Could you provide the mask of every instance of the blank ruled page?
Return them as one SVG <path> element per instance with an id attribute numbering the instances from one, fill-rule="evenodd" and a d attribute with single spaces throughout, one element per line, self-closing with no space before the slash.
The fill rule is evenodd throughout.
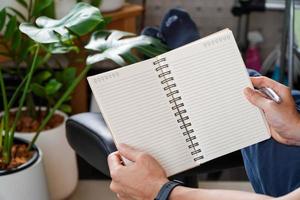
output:
<path id="1" fill-rule="evenodd" d="M 162 88 L 158 75 L 153 66 L 154 58 L 143 62 L 87 78 L 91 87 L 101 111 L 112 133 L 114 138 L 117 143 L 124 143 L 149 153 L 159 161 L 165 169 L 169 176 L 193 167 L 196 165 L 188 149 L 184 138 L 172 111 L 165 92 Z"/>
<path id="2" fill-rule="evenodd" d="M 196 133 L 198 142 L 199 142 L 204 153 L 204 158 L 201 162 L 207 161 L 269 138 L 269 130 L 261 111 L 249 103 L 245 98 L 243 92 L 244 88 L 248 87 L 252 87 L 243 62 L 231 31 L 224 30 L 187 46 L 165 54 L 166 60 L 170 67 L 184 102 L 193 127 Z"/>

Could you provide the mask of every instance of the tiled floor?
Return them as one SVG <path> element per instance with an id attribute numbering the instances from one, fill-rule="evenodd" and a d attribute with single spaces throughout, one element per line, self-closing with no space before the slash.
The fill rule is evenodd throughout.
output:
<path id="1" fill-rule="evenodd" d="M 117 200 L 117 199 L 113 193 L 109 191 L 109 186 L 110 182 L 108 181 L 80 181 L 78 186 L 74 194 L 67 200 Z M 252 188 L 249 182 L 239 181 L 232 182 L 220 181 L 206 181 L 198 183 L 200 188 L 213 189 L 232 189 L 236 190 L 253 192 Z"/>

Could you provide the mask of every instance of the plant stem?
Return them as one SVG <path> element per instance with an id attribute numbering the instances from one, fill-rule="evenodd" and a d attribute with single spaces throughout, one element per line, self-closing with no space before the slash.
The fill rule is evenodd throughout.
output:
<path id="1" fill-rule="evenodd" d="M 28 74 L 27 74 L 20 84 L 18 86 L 13 95 L 8 104 L 8 110 L 11 109 L 15 102 L 18 96 L 18 95 L 26 81 L 28 77 Z"/>
<path id="2" fill-rule="evenodd" d="M 50 51 L 49 53 L 48 50 L 46 54 L 40 62 L 40 64 L 39 62 L 40 66 L 44 65 L 45 63 L 46 65 L 51 56 L 52 55 Z"/>
<path id="3" fill-rule="evenodd" d="M 2 147 L 3 147 L 2 143 L 3 139 L 4 123 L 3 117 L 2 116 L 0 127 L 0 156 L 2 152 Z"/>
<path id="4" fill-rule="evenodd" d="M 10 101 L 9 102 L 8 106 L 8 110 L 11 109 L 15 102 L 17 97 L 23 86 L 26 82 L 27 79 L 29 75 L 28 73 L 22 80 L 22 81 L 18 86 L 13 95 Z M 42 64 L 47 62 L 48 58 L 49 59 L 51 54 L 49 53 L 47 53 L 42 62 Z M 33 70 L 35 71 L 35 70 L 37 67 Z"/>
<path id="5" fill-rule="evenodd" d="M 4 80 L 1 68 L 0 70 L 0 83 L 1 91 L 3 99 L 4 114 L 3 119 L 4 117 L 4 130 L 7 130 L 8 126 L 8 113 L 9 115 L 8 111 L 7 96 L 5 88 Z"/>
<path id="6" fill-rule="evenodd" d="M 4 125 L 4 121 L 2 117 L 0 125 L 0 155 L 2 151 L 2 143 L 3 135 Z"/>
<path id="7" fill-rule="evenodd" d="M 29 1 L 28 12 L 27 21 L 30 22 L 31 20 L 32 12 L 32 8 L 33 4 L 32 0 Z"/>
<path id="8" fill-rule="evenodd" d="M 46 116 L 39 127 L 34 137 L 30 143 L 28 147 L 28 150 L 30 150 L 33 146 L 35 143 L 41 132 L 45 127 L 54 114 L 55 112 L 63 103 L 69 96 L 82 79 L 85 77 L 86 73 L 90 70 L 91 66 L 92 65 L 87 65 L 84 69 L 72 83 L 67 89 L 60 99 L 57 102 L 54 106 Z"/>
<path id="9" fill-rule="evenodd" d="M 4 80 L 1 68 L 0 71 L 0 83 L 1 91 L 3 99 L 3 103 L 4 111 L 3 120 L 4 125 L 1 124 L 1 129 L 4 127 L 4 141 L 2 155 L 4 164 L 8 164 L 10 160 L 9 155 L 10 153 L 10 149 L 8 147 L 9 141 L 8 121 L 9 117 L 9 113 L 7 101 L 7 96 L 5 88 Z M 1 137 L 2 137 L 2 133 L 3 134 L 1 130 Z M 2 140 L 2 138 L 0 139 Z"/>
<path id="10" fill-rule="evenodd" d="M 37 119 L 37 115 L 36 108 L 33 98 L 32 94 L 30 91 L 26 98 L 26 106 L 27 110 L 26 110 L 29 116 L 33 118 L 33 119 Z"/>
<path id="11" fill-rule="evenodd" d="M 9 164 L 11 159 L 10 156 L 11 153 L 6 149 L 4 149 L 2 153 L 3 161 L 4 164 L 8 165 Z"/>
<path id="12" fill-rule="evenodd" d="M 15 128 L 16 128 L 18 122 L 21 115 L 23 106 L 29 89 L 29 85 L 30 85 L 33 74 L 34 71 L 37 65 L 37 59 L 40 47 L 39 44 L 37 44 L 36 49 L 34 56 L 34 58 L 31 66 L 29 70 L 29 74 L 26 82 L 24 88 L 22 95 L 19 102 L 18 110 L 16 114 L 15 119 L 13 123 L 12 127 L 10 130 L 10 134 L 8 147 L 11 148 L 13 144 Z"/>

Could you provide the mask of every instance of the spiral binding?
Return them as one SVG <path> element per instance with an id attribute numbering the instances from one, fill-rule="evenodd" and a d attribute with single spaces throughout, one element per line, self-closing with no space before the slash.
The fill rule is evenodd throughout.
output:
<path id="1" fill-rule="evenodd" d="M 195 134 L 193 136 L 194 130 L 193 128 L 192 130 L 192 123 L 189 121 L 190 119 L 185 108 L 184 107 L 184 103 L 182 102 L 182 98 L 175 82 L 174 81 L 174 77 L 172 77 L 172 73 L 170 69 L 169 70 L 169 65 L 163 62 L 167 62 L 165 57 L 153 62 L 154 66 L 156 66 L 155 70 L 159 73 L 158 76 L 161 80 L 161 84 L 165 87 L 163 87 L 164 91 L 166 91 L 166 96 L 170 99 L 169 102 L 171 104 L 171 108 L 174 112 L 174 115 L 177 119 L 178 124 L 180 124 L 179 128 L 183 130 L 182 134 L 186 137 L 186 142 L 189 143 L 188 147 L 191 151 L 191 155 L 194 156 L 194 161 L 196 161 L 200 160 L 204 158 L 202 154 L 200 156 L 201 150 L 199 147 L 199 143 L 194 141 L 197 139 Z"/>

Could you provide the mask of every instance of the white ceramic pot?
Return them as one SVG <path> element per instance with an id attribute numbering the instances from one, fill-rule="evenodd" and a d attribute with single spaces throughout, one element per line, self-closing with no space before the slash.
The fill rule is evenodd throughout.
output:
<path id="1" fill-rule="evenodd" d="M 55 0 L 56 17 L 59 18 L 61 18 L 67 14 L 70 10 L 76 3 L 76 0 Z M 111 12 L 120 9 L 125 4 L 125 0 L 102 0 L 102 3 L 100 7 L 101 12 Z M 90 3 L 90 0 L 84 0 L 84 2 Z M 1 0 L 0 1 L 1 3 Z"/>
<path id="2" fill-rule="evenodd" d="M 67 119 L 67 115 L 59 111 L 55 113 L 64 117 L 64 122 L 59 126 L 53 129 L 41 132 L 36 144 L 43 151 L 44 157 L 45 172 L 46 172 L 50 194 L 52 200 L 59 200 L 64 199 L 71 195 L 75 189 L 77 185 L 78 181 L 78 172 L 76 159 L 75 152 L 71 148 L 68 143 L 66 138 L 65 127 L 65 122 Z M 24 139 L 31 140 L 36 133 L 16 133 L 15 135 L 19 137 Z"/>
<path id="3" fill-rule="evenodd" d="M 50 200 L 49 195 L 46 178 L 42 161 L 43 155 L 41 150 L 37 149 L 37 152 L 34 157 L 25 164 L 20 166 L 16 169 L 9 172 L 5 172 L 1 171 L 0 176 L 0 200 L 17 200 L 21 199 L 28 200 Z"/>
<path id="4" fill-rule="evenodd" d="M 61 18 L 65 16 L 76 3 L 76 0 L 55 0 L 55 6 L 56 18 Z"/>
<path id="5" fill-rule="evenodd" d="M 125 3 L 125 0 L 102 0 L 102 5 L 101 3 L 100 10 L 103 12 L 111 12 L 119 9 L 122 8 Z"/>

